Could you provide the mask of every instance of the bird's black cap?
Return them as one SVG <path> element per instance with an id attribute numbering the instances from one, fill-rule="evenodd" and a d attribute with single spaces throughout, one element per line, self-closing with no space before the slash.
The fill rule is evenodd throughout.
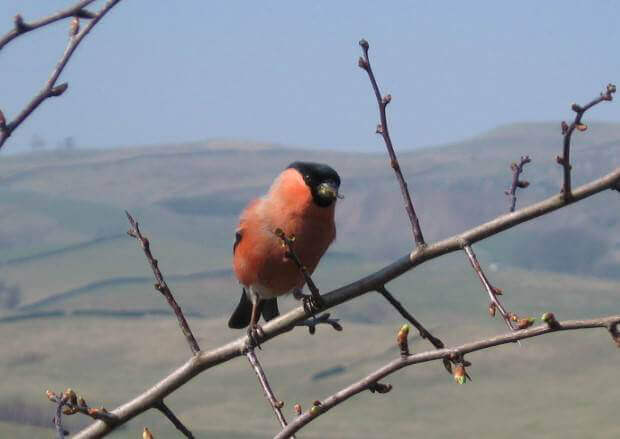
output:
<path id="1" fill-rule="evenodd" d="M 334 169 L 327 165 L 319 163 L 309 162 L 303 162 L 297 161 L 290 164 L 286 169 L 295 169 L 301 174 L 311 191 L 315 203 L 322 207 L 328 207 L 334 202 L 334 198 L 326 197 L 319 191 L 319 187 L 323 184 L 327 184 L 333 187 L 337 191 L 341 183 L 340 177 Z"/>

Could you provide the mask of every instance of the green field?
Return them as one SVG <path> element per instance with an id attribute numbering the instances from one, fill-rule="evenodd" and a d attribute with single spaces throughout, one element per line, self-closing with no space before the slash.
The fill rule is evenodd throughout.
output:
<path id="1" fill-rule="evenodd" d="M 126 208 L 137 218 L 203 349 L 214 348 L 242 334 L 226 328 L 226 319 L 241 294 L 230 269 L 231 245 L 239 209 L 250 199 L 263 192 L 280 169 L 296 159 L 330 162 L 342 174 L 344 199 L 337 208 L 338 238 L 313 276 L 323 293 L 377 270 L 411 249 L 411 239 L 396 182 L 383 155 L 318 152 L 236 142 L 215 141 L 192 144 L 96 151 L 52 152 L 0 157 L 0 283 L 20 290 L 17 306 L 6 307 L 0 290 L 0 438 L 54 438 L 50 420 L 55 407 L 45 399 L 44 390 L 77 389 L 91 405 L 112 408 L 150 387 L 189 357 L 189 350 L 162 296 L 153 289 L 153 276 L 135 240 L 127 236 Z M 619 351 L 602 329 L 551 335 L 470 355 L 473 382 L 459 387 L 435 362 L 406 369 L 385 380 L 395 386 L 388 395 L 363 393 L 309 425 L 299 437 L 362 438 L 394 437 L 619 438 L 617 368 Z M 551 310 L 562 320 L 620 313 L 620 224 L 617 193 L 609 191 L 475 245 L 480 260 L 493 284 L 504 289 L 503 303 L 519 314 L 537 316 Z M 505 212 L 509 202 L 503 192 L 510 182 L 509 163 L 525 153 L 534 157 L 524 176 L 532 185 L 519 193 L 518 207 L 556 193 L 562 177 L 555 161 L 561 139 L 554 124 L 509 125 L 458 144 L 404 153 L 400 162 L 407 176 L 427 241 L 447 237 Z M 367 295 L 330 311 L 343 322 L 343 333 L 321 326 L 314 337 L 301 328 L 267 343 L 259 355 L 278 397 L 286 402 L 284 412 L 290 419 L 294 402 L 305 408 L 398 356 L 393 337 L 404 320 L 378 295 Z M 487 299 L 464 254 L 452 254 L 427 263 L 387 285 L 391 292 L 449 346 L 504 332 L 503 322 L 487 317 Z M 200 375 L 166 401 L 199 438 L 266 438 L 277 433 L 277 424 L 246 361 L 241 358 Z M 620 125 L 592 123 L 587 133 L 576 138 L 574 172 L 576 185 L 620 167 Z M 111 436 L 137 439 L 145 425 L 159 438 L 180 437 L 162 415 L 147 412 Z M 72 433 L 88 421 L 74 415 L 66 421 Z M 280 307 L 285 311 L 298 303 L 286 297 Z M 418 339 L 412 346 L 413 352 L 429 349 Z"/>

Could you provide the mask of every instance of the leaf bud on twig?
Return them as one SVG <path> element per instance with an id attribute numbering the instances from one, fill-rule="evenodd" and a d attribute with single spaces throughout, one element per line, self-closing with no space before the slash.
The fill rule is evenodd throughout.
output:
<path id="1" fill-rule="evenodd" d="M 578 123 L 580 124 L 576 124 L 576 129 L 579 131 L 583 132 L 587 130 L 587 125 L 582 123 Z"/>
<path id="2" fill-rule="evenodd" d="M 465 384 L 466 382 L 466 375 L 465 366 L 462 364 L 457 364 L 454 369 L 453 373 L 453 377 L 456 383 L 461 384 Z"/>
<path id="3" fill-rule="evenodd" d="M 358 66 L 363 69 L 367 71 L 369 66 L 368 63 L 363 57 L 359 57 L 358 62 Z"/>
<path id="4" fill-rule="evenodd" d="M 532 326 L 536 319 L 529 317 L 525 318 L 521 318 L 516 320 L 518 329 L 525 329 L 531 326 Z"/>
<path id="5" fill-rule="evenodd" d="M 70 24 L 70 29 L 69 33 L 70 37 L 73 37 L 77 35 L 79 31 L 80 27 L 79 18 L 76 16 L 74 16 L 71 21 Z"/>
<path id="6" fill-rule="evenodd" d="M 396 338 L 398 346 L 399 346 L 401 355 L 405 356 L 409 355 L 409 349 L 407 340 L 410 328 L 409 324 L 404 324 L 400 329 L 398 333 Z"/>
<path id="7" fill-rule="evenodd" d="M 556 328 L 560 326 L 556 319 L 553 313 L 551 312 L 545 312 L 540 319 L 552 328 Z"/>
<path id="8" fill-rule="evenodd" d="M 299 403 L 296 403 L 293 407 L 294 412 L 297 416 L 301 415 L 302 411 L 302 407 L 301 406 Z"/>
<path id="9" fill-rule="evenodd" d="M 318 401 L 315 401 L 310 409 L 310 415 L 315 416 L 319 414 L 321 410 L 320 406 L 321 404 L 321 402 L 317 400 Z"/>
<path id="10" fill-rule="evenodd" d="M 494 302 L 490 302 L 492 303 L 489 303 L 488 310 L 489 314 L 491 317 L 495 317 L 496 311 L 496 305 Z"/>
<path id="11" fill-rule="evenodd" d="M 63 94 L 68 88 L 68 82 L 67 84 L 66 82 L 52 88 L 49 92 L 49 96 L 52 97 L 57 97 Z"/>
<path id="12" fill-rule="evenodd" d="M 65 407 L 63 410 L 63 414 L 68 416 L 71 415 L 76 414 L 78 411 L 77 407 Z"/>
<path id="13" fill-rule="evenodd" d="M 369 384 L 368 388 L 371 392 L 372 393 L 378 393 L 383 394 L 388 393 L 392 390 L 393 386 L 390 384 L 385 384 L 377 382 L 376 382 Z"/>
<path id="14" fill-rule="evenodd" d="M 14 25 L 17 32 L 23 32 L 27 27 L 25 23 L 24 22 L 23 18 L 20 14 L 16 14 L 14 17 Z"/>
<path id="15" fill-rule="evenodd" d="M 70 388 L 66 388 L 68 389 L 65 391 L 63 396 L 73 405 L 77 404 L 77 396 L 74 390 Z"/>
<path id="16" fill-rule="evenodd" d="M 154 439 L 154 437 L 153 435 L 147 427 L 144 427 L 143 432 L 143 436 L 142 434 L 143 439 Z"/>

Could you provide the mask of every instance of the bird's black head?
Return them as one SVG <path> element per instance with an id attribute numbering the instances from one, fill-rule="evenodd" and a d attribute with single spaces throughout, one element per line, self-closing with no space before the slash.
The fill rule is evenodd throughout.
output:
<path id="1" fill-rule="evenodd" d="M 337 172 L 329 166 L 324 164 L 308 162 L 293 162 L 286 169 L 296 169 L 302 176 L 305 182 L 311 191 L 314 203 L 322 207 L 328 207 L 333 204 L 338 197 L 338 191 L 341 181 Z"/>

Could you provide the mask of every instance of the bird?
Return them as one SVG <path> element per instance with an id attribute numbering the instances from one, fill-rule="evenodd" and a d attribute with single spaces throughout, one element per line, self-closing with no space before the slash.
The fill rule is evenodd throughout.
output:
<path id="1" fill-rule="evenodd" d="M 286 236 L 294 237 L 291 243 L 292 249 L 309 274 L 313 273 L 323 255 L 336 237 L 335 206 L 339 197 L 340 177 L 336 171 L 326 164 L 297 161 L 292 163 L 276 177 L 266 195 L 250 201 L 240 216 L 233 247 L 233 271 L 242 287 L 241 299 L 227 323 L 231 329 L 242 329 L 248 327 L 248 333 L 252 338 L 252 331 L 260 330 L 258 323 L 261 314 L 266 322 L 279 315 L 277 297 L 296 291 L 300 291 L 306 281 L 299 267 L 287 254 L 287 248 L 276 234 L 279 228 Z"/>

